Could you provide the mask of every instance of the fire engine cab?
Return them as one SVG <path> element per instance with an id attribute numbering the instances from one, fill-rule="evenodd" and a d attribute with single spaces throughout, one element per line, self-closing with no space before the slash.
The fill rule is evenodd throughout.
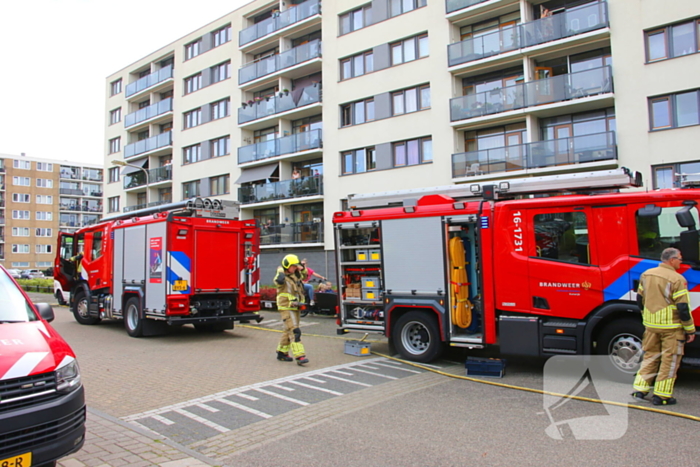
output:
<path id="1" fill-rule="evenodd" d="M 98 224 L 82 228 L 74 233 L 60 232 L 54 270 L 56 279 L 63 290 L 70 291 L 70 303 L 76 322 L 87 325 L 99 323 L 103 319 L 116 318 L 123 319 L 128 334 L 133 337 L 162 334 L 171 326 L 190 324 L 201 330 L 220 331 L 233 328 L 234 321 L 262 319 L 256 312 L 259 308 L 259 230 L 255 220 L 239 220 L 238 202 L 198 198 L 105 218 Z"/>
<path id="2" fill-rule="evenodd" d="M 614 372 L 635 373 L 641 360 L 642 324 L 635 293 L 641 273 L 659 264 L 661 251 L 670 246 L 681 249 L 684 261 L 680 272 L 688 281 L 695 323 L 700 323 L 700 271 L 698 229 L 698 204 L 700 189 L 618 192 L 621 187 L 641 186 L 641 175 L 624 169 L 528 178 L 498 182 L 491 185 L 452 186 L 348 196 L 349 211 L 334 213 L 334 228 L 341 295 L 338 333 L 351 331 L 384 333 L 404 358 L 425 363 L 436 358 L 446 345 L 473 348 L 499 345 L 501 354 L 538 356 L 597 354 L 609 355 Z M 686 347 L 685 363 L 700 364 L 698 345 Z"/>

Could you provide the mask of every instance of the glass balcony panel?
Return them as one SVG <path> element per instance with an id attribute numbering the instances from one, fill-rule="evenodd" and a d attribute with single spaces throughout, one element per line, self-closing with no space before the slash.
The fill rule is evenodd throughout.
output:
<path id="1" fill-rule="evenodd" d="M 568 9 L 562 13 L 532 21 L 521 25 L 521 34 L 523 47 L 535 45 L 552 41 L 606 27 L 608 23 L 606 2 L 596 2 Z"/>
<path id="2" fill-rule="evenodd" d="M 128 127 L 155 117 L 162 114 L 172 111 L 172 98 L 168 98 L 125 116 L 125 127 Z"/>
<path id="3" fill-rule="evenodd" d="M 172 131 L 168 131 L 168 132 L 157 135 L 125 146 L 124 150 L 125 154 L 125 158 L 127 158 L 164 147 L 171 146 L 172 144 Z"/>
<path id="4" fill-rule="evenodd" d="M 153 184 L 164 181 L 172 180 L 172 166 L 170 165 L 161 167 L 148 170 L 149 176 L 149 183 Z"/>
<path id="5" fill-rule="evenodd" d="M 324 222 L 300 222 L 298 223 L 290 223 L 277 225 L 263 226 L 261 230 L 261 245 L 272 245 L 286 243 L 323 243 Z"/>
<path id="6" fill-rule="evenodd" d="M 127 85 L 125 89 L 125 93 L 126 97 L 133 95 L 157 84 L 173 77 L 173 66 L 169 65 L 134 82 Z"/>
<path id="7" fill-rule="evenodd" d="M 239 201 L 243 204 L 247 204 L 286 199 L 309 196 L 323 195 L 323 182 L 321 176 L 311 176 L 298 179 L 293 179 L 250 186 L 244 186 L 239 188 Z"/>
<path id="8" fill-rule="evenodd" d="M 254 161 L 291 153 L 320 148 L 322 144 L 321 137 L 322 135 L 321 130 L 314 130 L 289 136 L 261 142 L 238 148 L 238 163 L 241 164 Z"/>
<path id="9" fill-rule="evenodd" d="M 305 19 L 316 14 L 320 14 L 320 0 L 309 0 L 286 10 L 273 17 L 264 20 L 239 32 L 239 43 L 241 46 Z"/>
<path id="10" fill-rule="evenodd" d="M 489 0 L 446 0 L 446 10 L 448 14 L 458 10 L 470 7 L 477 4 L 485 2 Z"/>
<path id="11" fill-rule="evenodd" d="M 265 99 L 247 105 L 238 109 L 238 123 L 241 124 L 254 120 L 276 114 L 321 101 L 322 94 L 320 85 L 317 83 L 313 85 L 306 87 L 299 91 L 295 90 L 293 92 L 270 97 L 269 100 Z M 298 100 L 295 104 L 295 95 Z"/>

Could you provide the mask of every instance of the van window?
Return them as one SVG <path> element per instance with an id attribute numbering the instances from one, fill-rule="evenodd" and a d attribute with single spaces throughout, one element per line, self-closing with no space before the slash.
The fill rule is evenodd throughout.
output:
<path id="1" fill-rule="evenodd" d="M 0 269 L 0 324 L 16 322 L 36 321 L 38 319 L 29 304 L 15 284 L 5 272 Z"/>
<path id="2" fill-rule="evenodd" d="M 679 225 L 675 215 L 682 207 L 678 206 L 661 208 L 661 213 L 657 216 L 636 216 L 637 238 L 639 250 L 639 256 L 656 260 L 659 260 L 663 250 L 670 247 L 676 248 L 680 248 L 680 233 L 688 229 Z M 696 226 L 699 225 L 697 209 L 692 209 L 691 212 L 695 220 Z"/>
<path id="3" fill-rule="evenodd" d="M 534 216 L 534 222 L 536 253 L 538 257 L 554 259 L 571 263 L 590 264 L 587 217 L 584 212 L 561 212 L 548 214 L 539 214 Z"/>

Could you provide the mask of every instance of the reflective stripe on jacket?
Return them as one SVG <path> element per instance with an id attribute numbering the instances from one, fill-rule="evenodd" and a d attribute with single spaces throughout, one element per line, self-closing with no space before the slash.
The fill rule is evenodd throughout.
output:
<path id="1" fill-rule="evenodd" d="M 274 282 L 277 288 L 276 302 L 278 310 L 297 310 L 297 307 L 291 306 L 291 302 L 296 301 L 300 303 L 304 303 L 304 291 L 300 276 L 295 273 L 289 274 L 281 266 L 278 267 Z"/>
<path id="2" fill-rule="evenodd" d="M 643 323 L 645 327 L 656 329 L 673 329 L 683 327 L 686 332 L 695 332 L 692 314 L 689 321 L 682 321 L 677 310 L 677 304 L 684 303 L 689 304 L 689 296 L 687 288 L 687 282 L 683 276 L 679 274 L 669 265 L 662 263 L 658 267 L 647 270 L 641 276 L 637 293 L 644 298 Z"/>

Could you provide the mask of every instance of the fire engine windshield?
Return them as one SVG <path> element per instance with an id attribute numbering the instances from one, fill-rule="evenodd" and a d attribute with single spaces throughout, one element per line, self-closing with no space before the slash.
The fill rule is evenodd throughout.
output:
<path id="1" fill-rule="evenodd" d="M 688 227 L 681 226 L 677 217 L 677 213 L 684 207 L 675 206 L 671 207 L 656 208 L 650 215 L 646 215 L 640 210 L 637 214 L 636 220 L 639 255 L 648 258 L 658 260 L 663 250 L 670 247 L 677 248 L 683 251 L 681 240 L 681 233 L 689 231 Z M 694 220 L 694 226 L 690 229 L 695 230 L 699 224 L 697 208 L 693 207 L 688 211 Z M 684 258 L 690 260 L 690 255 L 683 252 Z"/>
<path id="2" fill-rule="evenodd" d="M 8 323 L 35 321 L 38 319 L 31 307 L 18 288 L 4 270 L 0 269 L 0 325 Z"/>

